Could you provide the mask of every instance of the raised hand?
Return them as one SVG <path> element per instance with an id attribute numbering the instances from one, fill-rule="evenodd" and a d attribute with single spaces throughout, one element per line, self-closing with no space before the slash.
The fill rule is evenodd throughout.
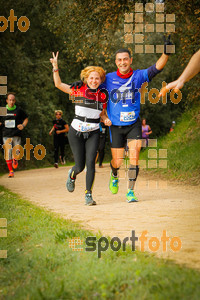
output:
<path id="1" fill-rule="evenodd" d="M 168 47 L 166 46 L 172 45 L 173 45 L 173 44 L 170 39 L 171 35 L 168 35 L 167 40 L 165 36 L 163 37 L 164 39 L 164 52 L 166 55 L 170 55 L 171 53 L 171 51 L 168 51 Z"/>
<path id="2" fill-rule="evenodd" d="M 177 92 L 183 87 L 184 83 L 184 82 L 178 79 L 179 80 L 174 81 L 170 83 L 166 86 L 162 88 L 158 96 L 160 97 L 163 96 L 163 98 L 166 94 L 167 93 L 168 93 L 170 89 L 174 89 L 175 94 Z"/>
<path id="3" fill-rule="evenodd" d="M 84 83 L 81 79 L 80 81 L 77 81 L 71 84 L 70 88 L 79 89 L 84 85 Z"/>
<path id="4" fill-rule="evenodd" d="M 50 62 L 51 62 L 54 69 L 57 69 L 58 67 L 58 57 L 59 51 L 57 51 L 56 56 L 54 52 L 52 52 L 53 58 L 50 58 Z"/>

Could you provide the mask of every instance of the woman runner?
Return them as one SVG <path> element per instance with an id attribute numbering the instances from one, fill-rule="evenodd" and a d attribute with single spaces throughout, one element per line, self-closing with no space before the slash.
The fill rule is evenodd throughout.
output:
<path id="1" fill-rule="evenodd" d="M 105 80 L 105 71 L 100 67 L 93 67 L 95 66 L 86 67 L 81 73 L 81 78 L 85 84 L 80 89 L 76 90 L 74 88 L 70 89 L 70 85 L 61 82 L 58 67 L 58 51 L 55 56 L 53 52 L 53 58 L 49 59 L 53 67 L 53 77 L 56 88 L 75 97 L 75 116 L 71 124 L 68 135 L 69 143 L 74 156 L 75 164 L 69 171 L 66 186 L 69 192 L 73 192 L 75 188 L 75 181 L 78 174 L 84 170 L 86 164 L 87 169 L 86 174 L 85 204 L 90 206 L 96 204 L 92 197 L 92 190 L 95 173 L 95 160 L 97 153 L 99 142 L 100 129 L 99 129 L 100 117 L 107 126 L 111 125 L 110 121 L 104 113 L 104 109 L 106 108 L 106 95 L 98 89 L 99 85 Z"/>

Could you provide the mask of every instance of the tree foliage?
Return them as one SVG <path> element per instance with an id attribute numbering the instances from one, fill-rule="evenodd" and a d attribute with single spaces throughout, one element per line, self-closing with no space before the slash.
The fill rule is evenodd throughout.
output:
<path id="1" fill-rule="evenodd" d="M 89 65 L 98 65 L 103 67 L 108 73 L 116 70 L 114 59 L 114 54 L 117 49 L 127 46 L 133 53 L 133 69 L 146 68 L 155 63 L 160 55 L 156 54 L 144 54 L 134 53 L 134 44 L 125 44 L 124 39 L 124 13 L 134 13 L 135 2 L 140 2 L 144 4 L 155 1 L 109 0 L 84 0 L 47 0 L 39 1 L 21 0 L 17 1 L 3 0 L 0 10 L 0 15 L 8 18 L 11 8 L 17 17 L 26 16 L 30 19 L 30 29 L 24 33 L 19 31 L 15 21 L 15 31 L 10 33 L 9 28 L 4 32 L 0 32 L 0 75 L 8 76 L 8 90 L 17 92 L 17 103 L 29 113 L 29 124 L 26 130 L 26 137 L 30 137 L 32 144 L 42 143 L 47 149 L 47 158 L 52 157 L 52 140 L 48 135 L 55 108 L 64 110 L 64 120 L 71 122 L 74 112 L 74 106 L 68 99 L 67 95 L 59 91 L 54 87 L 49 59 L 52 51 L 60 50 L 59 59 L 59 68 L 63 82 L 70 83 L 79 78 L 81 69 Z M 176 46 L 176 53 L 172 55 L 165 69 L 149 85 L 149 89 L 153 87 L 160 89 L 163 81 L 169 82 L 177 78 L 185 67 L 193 53 L 199 49 L 199 0 L 187 0 L 173 1 L 165 0 L 165 13 L 176 13 L 176 32 L 172 35 L 172 39 Z M 194 102 L 199 100 L 200 93 L 198 83 L 198 76 L 185 85 L 183 89 L 183 99 L 179 105 L 175 105 L 169 101 L 167 105 L 162 104 L 152 105 L 147 99 L 141 110 L 141 116 L 145 116 L 153 129 L 155 136 L 162 135 L 168 131 L 171 121 L 177 118 L 182 112 L 185 106 L 190 107 Z M 147 35 L 145 42 L 155 44 L 162 43 L 162 34 L 155 34 Z M 151 14 L 144 14 L 145 22 L 155 22 L 155 12 Z M 0 96 L 0 106 L 5 105 L 5 96 Z M 72 159 L 70 150 L 67 155 Z"/>

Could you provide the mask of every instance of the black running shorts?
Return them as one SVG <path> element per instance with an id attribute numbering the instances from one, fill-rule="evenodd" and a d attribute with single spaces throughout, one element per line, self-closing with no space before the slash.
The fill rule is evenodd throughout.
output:
<path id="1" fill-rule="evenodd" d="M 126 126 L 116 126 L 112 125 L 109 127 L 110 133 L 111 148 L 121 148 L 125 147 L 126 144 L 128 139 L 142 139 L 142 130 L 141 121 L 139 117 L 136 122 L 134 124 Z"/>

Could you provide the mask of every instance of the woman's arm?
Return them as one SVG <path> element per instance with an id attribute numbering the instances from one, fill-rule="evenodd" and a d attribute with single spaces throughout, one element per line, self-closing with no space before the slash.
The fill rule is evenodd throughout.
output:
<path id="1" fill-rule="evenodd" d="M 107 113 L 105 109 L 104 108 L 100 115 L 101 119 L 106 126 L 111 126 L 112 124 L 112 123 L 109 118 L 108 119 Z"/>
<path id="2" fill-rule="evenodd" d="M 55 129 L 54 126 L 53 126 L 49 133 L 50 136 Z"/>
<path id="3" fill-rule="evenodd" d="M 71 90 L 70 89 L 70 85 L 68 85 L 64 83 L 62 83 L 59 75 L 58 64 L 58 56 L 59 52 L 57 50 L 56 56 L 53 51 L 53 54 L 52 52 L 53 58 L 50 59 L 51 64 L 52 62 L 53 70 L 53 76 L 55 87 L 56 87 L 62 91 L 66 93 L 70 94 Z"/>
<path id="4" fill-rule="evenodd" d="M 148 134 L 149 136 L 152 132 L 152 131 L 149 125 L 148 126 L 148 130 L 149 130 Z"/>
<path id="5" fill-rule="evenodd" d="M 69 127 L 68 124 L 66 124 L 64 125 L 65 129 L 61 130 L 57 130 L 56 132 L 57 134 L 64 133 L 69 131 Z"/>

